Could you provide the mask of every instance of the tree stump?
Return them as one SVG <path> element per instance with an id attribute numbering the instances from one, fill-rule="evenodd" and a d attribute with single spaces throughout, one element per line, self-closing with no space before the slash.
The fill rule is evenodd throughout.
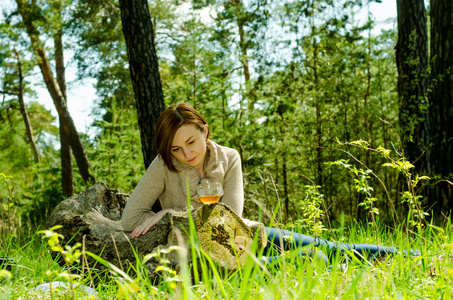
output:
<path id="1" fill-rule="evenodd" d="M 121 216 L 129 195 L 108 188 L 104 183 L 100 181 L 83 192 L 59 203 L 48 218 L 47 229 L 56 225 L 64 226 L 56 231 L 65 237 L 64 243 L 70 240 L 70 244 L 81 243 L 85 235 L 85 250 L 93 253 L 119 267 L 123 265 L 126 269 L 127 263 L 135 264 L 136 258 L 133 247 L 140 258 L 159 249 L 175 246 L 187 247 L 189 227 L 189 212 L 166 213 L 154 230 L 138 238 L 129 239 L 129 233 L 123 231 L 121 224 Z M 201 248 L 210 255 L 211 259 L 220 266 L 231 270 L 235 270 L 243 265 L 252 250 L 253 236 L 258 233 L 258 247 L 264 247 L 266 240 L 265 230 L 263 224 L 258 223 L 251 228 L 233 211 L 226 205 L 219 203 L 212 205 L 204 205 L 191 212 L 197 234 L 198 241 Z M 168 266 L 175 269 L 179 269 L 179 261 L 177 253 L 170 252 L 167 258 L 170 262 Z M 155 270 L 160 263 L 157 259 L 151 259 L 145 264 L 150 275 L 154 276 Z M 192 260 L 189 250 L 187 259 L 190 264 Z M 58 253 L 53 253 L 54 259 Z"/>

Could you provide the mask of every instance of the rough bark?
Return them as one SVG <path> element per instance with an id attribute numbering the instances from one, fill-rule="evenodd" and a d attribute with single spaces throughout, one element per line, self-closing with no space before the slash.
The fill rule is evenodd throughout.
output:
<path id="1" fill-rule="evenodd" d="M 286 164 L 287 159 L 286 152 L 284 151 L 279 155 L 281 155 L 283 160 L 282 167 L 282 175 L 283 187 L 284 195 L 285 217 L 285 221 L 288 222 L 289 218 L 289 196 L 288 185 L 287 172 L 288 174 L 287 167 L 287 162 Z M 286 110 L 285 106 L 282 103 L 278 108 L 277 110 L 279 115 L 281 119 L 279 127 L 282 140 L 285 141 L 286 137 L 285 128 L 284 123 L 285 125 L 284 113 Z"/>
<path id="2" fill-rule="evenodd" d="M 432 64 L 431 69 L 431 92 L 429 96 L 429 122 L 431 137 L 430 136 L 431 151 L 429 155 L 429 161 L 430 177 L 434 178 L 434 185 L 429 194 L 429 200 L 431 205 L 436 203 L 437 209 L 449 214 L 453 209 L 453 185 L 451 184 L 453 176 L 453 165 L 452 161 L 453 153 L 453 51 L 452 43 L 453 39 L 453 2 L 442 0 L 432 0 L 430 14 L 431 30 L 430 41 L 430 52 Z M 438 179 L 443 179 L 449 181 L 438 181 Z"/>
<path id="3" fill-rule="evenodd" d="M 19 81 L 18 100 L 19 98 L 20 109 L 24 122 L 26 130 L 28 141 L 32 148 L 34 156 L 35 162 L 40 162 L 40 158 L 39 154 L 34 137 L 32 127 L 30 122 L 29 115 L 24 102 L 24 79 L 22 70 L 22 66 L 19 53 L 15 48 L 14 50 L 18 63 Z"/>
<path id="4" fill-rule="evenodd" d="M 317 184 L 323 187 L 324 186 L 323 177 L 323 155 L 322 151 L 323 147 L 322 142 L 322 130 L 321 103 L 321 96 L 317 93 L 314 98 L 315 103 L 316 119 L 316 154 L 317 168 L 316 178 Z M 313 39 L 313 61 L 312 65 L 313 75 L 314 87 L 317 92 L 319 91 L 318 70 L 318 45 L 316 39 Z M 312 33 L 315 34 L 315 28 L 316 27 L 312 26 Z"/>
<path id="5" fill-rule="evenodd" d="M 67 108 L 65 100 L 60 88 L 52 73 L 49 61 L 45 53 L 44 47 L 39 38 L 39 33 L 33 23 L 33 18 L 36 13 L 37 7 L 34 5 L 28 5 L 24 0 L 15 0 L 18 6 L 18 10 L 23 19 L 25 27 L 30 38 L 33 49 L 39 60 L 39 66 L 48 90 L 53 101 L 59 116 L 63 124 L 64 131 L 65 131 L 70 145 L 73 151 L 82 178 L 86 184 L 92 183 L 95 181 L 94 177 L 90 172 L 90 168 L 88 158 L 82 142 L 75 126 L 72 118 Z"/>
<path id="6" fill-rule="evenodd" d="M 59 118 L 60 146 L 61 173 L 62 177 L 62 191 L 64 196 L 69 197 L 74 194 L 74 184 L 73 167 L 71 154 L 71 150 L 66 132 L 65 132 L 63 123 L 61 118 Z M 56 5 L 56 15 L 58 19 L 59 28 L 54 36 L 55 58 L 57 81 L 67 106 L 68 101 L 66 89 L 65 70 L 64 60 L 63 41 L 62 23 L 61 14 L 61 4 L 57 2 Z"/>
<path id="7" fill-rule="evenodd" d="M 404 152 L 407 159 L 416 166 L 416 172 L 427 174 L 426 153 L 429 140 L 427 106 L 427 96 L 428 80 L 427 76 L 428 66 L 428 38 L 427 36 L 426 13 L 423 0 L 397 0 L 398 26 L 398 41 L 396 47 L 396 59 L 398 70 L 399 117 L 401 130 L 400 135 L 402 139 Z"/>
<path id="8" fill-rule="evenodd" d="M 122 28 L 126 43 L 130 70 L 136 103 L 138 123 L 140 130 L 145 169 L 150 165 L 152 161 L 158 153 L 155 143 L 155 132 L 157 119 L 165 107 L 159 71 L 158 61 L 154 43 L 153 27 L 148 8 L 148 2 L 145 0 L 120 0 L 120 5 L 122 24 Z"/>
<path id="9" fill-rule="evenodd" d="M 118 190 L 109 189 L 104 183 L 99 182 L 81 193 L 61 202 L 50 215 L 47 228 L 57 225 L 64 226 L 57 231 L 64 236 L 66 241 L 71 240 L 70 244 L 84 243 L 86 250 L 100 256 L 115 265 L 125 270 L 129 268 L 129 264 L 135 265 L 136 259 L 135 250 L 139 257 L 155 252 L 159 249 L 168 248 L 172 246 L 181 246 L 183 251 L 187 253 L 188 263 L 192 261 L 190 253 L 186 248 L 189 239 L 185 232 L 189 232 L 189 212 L 167 213 L 160 221 L 154 230 L 138 238 L 129 240 L 129 233 L 123 232 L 120 219 L 129 195 L 123 194 Z M 214 262 L 229 270 L 234 270 L 243 265 L 252 250 L 253 236 L 258 233 L 259 246 L 264 246 L 266 239 L 264 226 L 260 223 L 251 229 L 229 207 L 221 204 L 205 205 L 191 213 L 194 222 L 199 246 L 208 253 Z M 177 252 L 171 252 L 167 257 L 170 262 L 168 266 L 176 270 L 179 270 L 179 258 Z M 150 276 L 156 276 L 155 269 L 161 263 L 156 259 L 152 259 L 145 264 Z"/>

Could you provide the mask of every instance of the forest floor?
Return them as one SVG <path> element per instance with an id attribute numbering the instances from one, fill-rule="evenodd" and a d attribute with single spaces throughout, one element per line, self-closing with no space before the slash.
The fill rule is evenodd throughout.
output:
<path id="1" fill-rule="evenodd" d="M 209 264 L 201 267 L 203 271 L 198 274 L 198 279 L 191 277 L 186 264 L 178 273 L 168 268 L 162 267 L 162 280 L 153 285 L 142 265 L 138 265 L 134 275 L 128 275 L 113 267 L 108 272 L 85 271 L 82 275 L 73 268 L 69 279 L 67 269 L 58 265 L 51 257 L 48 243 L 39 232 L 21 237 L 4 235 L 0 241 L 0 257 L 8 257 L 13 259 L 14 263 L 9 270 L 0 269 L 0 299 L 195 299 L 400 299 L 451 299 L 453 295 L 453 245 L 451 227 L 447 228 L 428 227 L 421 233 L 404 233 L 400 230 L 379 230 L 379 241 L 384 245 L 394 245 L 401 249 L 420 249 L 422 256 L 408 256 L 401 251 L 395 255 L 373 260 L 335 260 L 330 267 L 311 259 L 302 258 L 292 253 L 287 253 L 286 259 L 274 266 L 260 267 L 253 258 L 241 269 L 231 274 L 226 274 L 220 269 Z M 352 226 L 344 230 L 335 231 L 340 241 L 350 241 L 356 243 L 378 243 L 372 226 Z M 73 282 L 77 285 L 92 287 L 96 292 L 79 288 L 71 289 L 69 285 L 63 285 L 58 289 L 44 290 L 45 284 L 51 282 Z M 325 238 L 330 238 L 327 232 Z"/>

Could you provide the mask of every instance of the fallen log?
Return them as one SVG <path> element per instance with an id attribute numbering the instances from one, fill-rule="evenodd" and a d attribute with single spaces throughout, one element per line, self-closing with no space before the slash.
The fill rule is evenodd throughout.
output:
<path id="1" fill-rule="evenodd" d="M 126 268 L 128 264 L 135 265 L 137 257 L 133 250 L 141 257 L 161 249 L 167 249 L 173 246 L 179 246 L 187 249 L 189 228 L 189 213 L 193 220 L 199 245 L 211 258 L 218 265 L 231 271 L 243 266 L 252 250 L 253 238 L 257 233 L 258 245 L 263 246 L 266 240 L 264 225 L 259 223 L 250 227 L 230 208 L 223 204 L 204 205 L 191 211 L 168 213 L 162 218 L 155 229 L 140 237 L 133 239 L 129 239 L 129 233 L 123 231 L 121 224 L 121 216 L 129 195 L 122 193 L 118 190 L 110 189 L 101 181 L 83 192 L 63 201 L 57 205 L 50 216 L 46 227 L 50 228 L 56 225 L 62 226 L 57 232 L 65 237 L 64 243 L 70 240 L 71 245 L 84 242 L 85 250 L 97 255 L 117 266 Z M 170 252 L 166 258 L 170 261 L 167 266 L 175 270 L 179 269 L 179 255 L 175 252 Z M 150 276 L 155 276 L 155 269 L 162 263 L 154 257 L 145 264 Z M 192 263 L 191 251 L 186 251 L 188 263 Z M 59 253 L 53 253 L 54 258 Z"/>

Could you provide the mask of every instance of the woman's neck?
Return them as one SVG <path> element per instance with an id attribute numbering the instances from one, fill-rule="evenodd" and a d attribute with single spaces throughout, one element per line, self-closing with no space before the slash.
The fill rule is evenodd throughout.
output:
<path id="1" fill-rule="evenodd" d="M 206 151 L 203 163 L 196 167 L 195 168 L 200 178 L 200 179 L 204 178 L 205 173 L 205 169 L 209 158 L 210 152 L 210 150 L 208 146 Z"/>
<path id="2" fill-rule="evenodd" d="M 204 166 L 200 168 L 202 169 L 200 171 L 199 168 L 196 168 L 196 170 L 200 178 L 200 179 L 204 177 L 204 172 L 205 174 L 204 170 Z"/>

